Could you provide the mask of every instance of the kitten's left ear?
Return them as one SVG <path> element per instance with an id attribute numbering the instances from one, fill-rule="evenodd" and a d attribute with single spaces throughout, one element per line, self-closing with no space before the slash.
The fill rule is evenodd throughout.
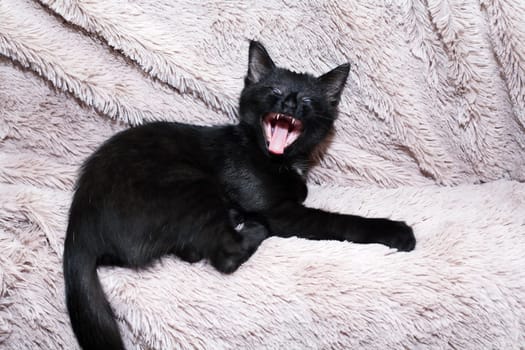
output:
<path id="1" fill-rule="evenodd" d="M 350 64 L 346 63 L 339 66 L 325 74 L 317 78 L 318 82 L 320 83 L 328 98 L 330 103 L 334 106 L 337 106 L 339 102 L 341 94 L 345 85 L 349 72 L 350 68 Z"/>
<path id="2" fill-rule="evenodd" d="M 256 41 L 251 40 L 250 43 L 249 52 L 249 56 L 248 73 L 245 79 L 245 84 L 248 85 L 255 83 L 261 80 L 264 76 L 268 74 L 274 69 L 275 69 L 275 65 L 268 53 L 262 44 Z"/>

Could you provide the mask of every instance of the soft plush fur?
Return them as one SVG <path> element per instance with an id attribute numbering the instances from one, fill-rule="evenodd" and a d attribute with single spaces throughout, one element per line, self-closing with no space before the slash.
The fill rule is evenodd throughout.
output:
<path id="1" fill-rule="evenodd" d="M 7 349 L 70 349 L 76 346 L 65 311 L 60 259 L 71 192 L 79 164 L 105 139 L 130 124 L 159 118 L 207 125 L 235 121 L 235 103 L 245 71 L 246 38 L 257 38 L 269 43 L 270 53 L 288 67 L 320 74 L 342 61 L 355 64 L 342 100 L 336 134 L 321 165 L 309 178 L 311 187 L 309 205 L 347 213 L 411 220 L 419 244 L 414 252 L 393 254 L 386 247 L 275 238 L 265 241 L 256 254 L 232 276 L 224 277 L 205 264 L 190 265 L 167 257 L 147 271 L 136 272 L 116 268 L 99 271 L 129 348 L 296 348 L 520 348 L 525 342 L 524 221 L 525 103 L 522 20 L 525 8 L 520 1 L 477 1 L 387 2 L 382 5 L 351 1 L 338 4 L 261 2 L 250 7 L 225 1 L 204 3 L 161 1 L 56 1 L 4 0 L 0 2 L 0 148 L 0 347 Z"/>

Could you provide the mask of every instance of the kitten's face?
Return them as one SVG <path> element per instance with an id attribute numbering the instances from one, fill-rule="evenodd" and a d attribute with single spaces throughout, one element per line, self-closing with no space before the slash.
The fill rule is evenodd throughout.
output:
<path id="1" fill-rule="evenodd" d="M 340 66 L 322 76 L 317 78 L 309 74 L 303 74 L 276 67 L 266 51 L 262 45 L 252 41 L 250 47 L 249 67 L 244 89 L 241 96 L 240 107 L 241 122 L 254 130 L 257 136 L 260 147 L 268 154 L 276 156 L 291 156 L 301 154 L 310 153 L 316 145 L 323 141 L 332 129 L 334 121 L 337 115 L 337 107 L 349 70 L 349 64 Z"/>

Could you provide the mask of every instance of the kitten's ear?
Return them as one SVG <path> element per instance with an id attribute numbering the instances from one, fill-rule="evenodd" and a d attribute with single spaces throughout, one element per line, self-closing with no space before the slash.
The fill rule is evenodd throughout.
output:
<path id="1" fill-rule="evenodd" d="M 349 72 L 350 64 L 346 63 L 339 66 L 325 74 L 317 78 L 319 82 L 326 94 L 328 98 L 330 103 L 335 107 L 339 103 L 340 97 L 346 82 Z"/>
<path id="2" fill-rule="evenodd" d="M 275 65 L 264 47 L 261 43 L 252 40 L 250 41 L 249 54 L 249 58 L 248 71 L 247 75 L 245 79 L 245 84 L 248 85 L 255 83 L 261 80 L 264 76 L 268 74 L 274 69 L 275 69 Z"/>

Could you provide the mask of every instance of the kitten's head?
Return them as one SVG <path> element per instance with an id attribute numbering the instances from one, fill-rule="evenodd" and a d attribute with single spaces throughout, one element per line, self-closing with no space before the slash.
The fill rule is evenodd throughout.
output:
<path id="1" fill-rule="evenodd" d="M 267 155 L 280 156 L 293 156 L 312 152 L 314 148 L 326 138 L 333 128 L 333 124 L 337 116 L 337 108 L 349 71 L 349 64 L 344 64 L 319 77 L 303 73 L 296 73 L 276 66 L 263 46 L 254 40 L 250 42 L 248 71 L 240 101 L 240 121 L 242 125 L 250 128 L 257 136 L 259 145 Z"/>

